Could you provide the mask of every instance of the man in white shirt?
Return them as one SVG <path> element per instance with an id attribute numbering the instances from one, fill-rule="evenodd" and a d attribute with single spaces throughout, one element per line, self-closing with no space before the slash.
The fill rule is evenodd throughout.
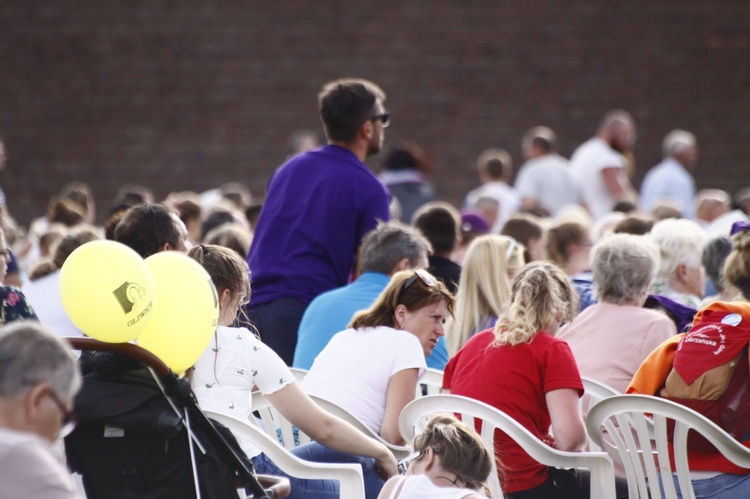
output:
<path id="1" fill-rule="evenodd" d="M 664 138 L 663 149 L 664 160 L 649 171 L 644 178 L 641 188 L 641 209 L 646 212 L 650 212 L 657 203 L 666 202 L 677 206 L 681 211 L 683 218 L 692 219 L 694 215 L 695 182 L 688 170 L 693 170 L 697 164 L 698 152 L 696 138 L 692 133 L 682 130 L 673 130 Z"/>
<path id="2" fill-rule="evenodd" d="M 477 167 L 482 186 L 467 193 L 465 208 L 478 209 L 477 203 L 483 198 L 489 198 L 496 199 L 499 204 L 497 216 L 491 228 L 491 233 L 499 233 L 506 220 L 519 210 L 521 205 L 521 198 L 519 194 L 509 183 L 512 173 L 512 158 L 504 149 L 487 149 L 480 154 L 477 161 Z"/>
<path id="3" fill-rule="evenodd" d="M 627 174 L 627 160 L 624 154 L 629 154 L 635 141 L 636 133 L 634 120 L 630 114 L 622 110 L 613 110 L 605 114 L 595 136 L 580 146 L 573 154 L 570 161 L 571 171 L 581 184 L 583 199 L 594 220 L 598 220 L 611 211 L 615 204 L 621 201 L 635 201 L 636 196 Z"/>
<path id="4" fill-rule="evenodd" d="M 541 211 L 552 216 L 556 215 L 563 206 L 582 203 L 579 181 L 570 173 L 567 160 L 556 153 L 557 139 L 554 131 L 547 127 L 539 126 L 531 129 L 523 136 L 522 147 L 526 163 L 520 167 L 515 186 L 522 197 L 522 209 L 530 211 Z"/>
<path id="5" fill-rule="evenodd" d="M 73 499 L 77 497 L 69 473 L 53 451 L 52 445 L 71 420 L 71 412 L 74 396 L 81 384 L 81 377 L 76 361 L 69 347 L 62 340 L 35 321 L 21 321 L 0 329 L 0 499 L 35 498 Z"/>

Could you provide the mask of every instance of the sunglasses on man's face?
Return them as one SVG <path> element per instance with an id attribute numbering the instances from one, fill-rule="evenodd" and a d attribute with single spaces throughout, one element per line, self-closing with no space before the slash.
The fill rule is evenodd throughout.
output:
<path id="1" fill-rule="evenodd" d="M 384 113 L 368 118 L 369 121 L 374 122 L 380 120 L 383 128 L 387 128 L 389 126 L 391 114 L 389 113 Z"/>

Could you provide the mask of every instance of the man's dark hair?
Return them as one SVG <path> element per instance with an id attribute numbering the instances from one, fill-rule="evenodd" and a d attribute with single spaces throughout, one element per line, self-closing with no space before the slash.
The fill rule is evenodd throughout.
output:
<path id="1" fill-rule="evenodd" d="M 326 83 L 319 94 L 319 110 L 327 138 L 331 141 L 343 142 L 348 143 L 354 140 L 359 129 L 372 114 L 377 100 L 385 101 L 385 94 L 377 85 L 366 80 L 358 79 L 343 79 Z"/>
<path id="2" fill-rule="evenodd" d="M 175 222 L 176 212 L 163 205 L 157 204 L 141 204 L 132 207 L 127 211 L 115 229 L 114 237 L 115 241 L 125 244 L 134 250 L 144 258 L 159 252 L 166 242 L 174 248 L 179 244 L 180 234 Z"/>
<path id="3" fill-rule="evenodd" d="M 431 244 L 436 255 L 443 255 L 453 251 L 458 241 L 458 232 L 461 226 L 459 213 L 453 206 L 445 202 L 436 201 L 424 205 L 415 212 L 413 219 L 413 225 L 420 230 Z"/>

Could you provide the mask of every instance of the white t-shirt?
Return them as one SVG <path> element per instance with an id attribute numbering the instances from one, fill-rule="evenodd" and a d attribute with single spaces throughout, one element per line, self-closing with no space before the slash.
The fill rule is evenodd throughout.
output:
<path id="1" fill-rule="evenodd" d="M 460 499 L 469 495 L 474 494 L 482 495 L 480 492 L 466 488 L 450 487 L 438 487 L 425 475 L 420 474 L 418 475 L 402 476 L 398 478 L 389 499 Z"/>
<path id="2" fill-rule="evenodd" d="M 247 419 L 251 411 L 249 394 L 255 385 L 264 394 L 273 393 L 294 381 L 294 376 L 280 357 L 247 329 L 219 326 L 209 346 L 196 362 L 192 380 L 193 389 L 201 408 L 221 413 L 241 419 Z"/>
<path id="3" fill-rule="evenodd" d="M 72 322 L 66 312 L 63 305 L 60 290 L 60 277 L 61 273 L 59 270 L 51 274 L 25 284 L 23 291 L 26 298 L 41 322 L 62 337 L 83 337 L 84 335 Z"/>
<path id="4" fill-rule="evenodd" d="M 0 428 L 0 499 L 36 498 L 63 499 L 74 499 L 78 497 L 76 493 L 68 471 L 54 454 L 50 445 L 35 434 Z"/>
<path id="5" fill-rule="evenodd" d="M 583 199 L 587 206 L 594 220 L 598 220 L 611 211 L 615 203 L 614 199 L 609 193 L 602 177 L 602 170 L 609 168 L 618 168 L 621 176 L 626 176 L 625 168 L 626 160 L 623 155 L 614 150 L 602 139 L 595 136 L 583 144 L 573 153 L 569 163 L 571 171 L 578 180 L 581 186 Z"/>
<path id="6" fill-rule="evenodd" d="M 491 230 L 492 233 L 499 233 L 506 221 L 520 209 L 521 205 L 521 197 L 517 190 L 505 183 L 500 181 L 490 181 L 471 191 L 467 195 L 465 203 L 467 208 L 474 208 L 478 200 L 483 197 L 489 197 L 497 200 L 499 204 L 499 210 L 497 218 Z"/>
<path id="7" fill-rule="evenodd" d="M 301 387 L 308 393 L 330 400 L 350 412 L 379 435 L 385 414 L 387 389 L 391 376 L 400 371 L 413 368 L 419 369 L 418 377 L 422 376 L 426 369 L 426 362 L 421 344 L 416 336 L 404 330 L 398 330 L 385 326 L 375 328 L 349 329 L 336 334 L 316 358 Z"/>
<path id="8" fill-rule="evenodd" d="M 556 154 L 549 154 L 531 159 L 521 166 L 515 182 L 515 187 L 523 198 L 531 198 L 554 215 L 563 207 L 570 204 L 580 204 L 582 201 L 579 182 L 572 174 L 569 169 L 567 160 Z"/>

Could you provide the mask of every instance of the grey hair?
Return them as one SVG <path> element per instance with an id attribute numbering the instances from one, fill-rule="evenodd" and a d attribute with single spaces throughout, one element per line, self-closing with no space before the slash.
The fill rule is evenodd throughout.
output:
<path id="1" fill-rule="evenodd" d="M 659 264 L 659 254 L 658 249 L 653 243 L 643 236 L 628 234 L 610 234 L 593 247 L 591 258 L 591 265 L 595 287 L 595 294 L 598 300 L 605 302 L 621 305 L 627 304 L 638 305 L 647 295 L 649 286 L 656 275 Z"/>
<path id="2" fill-rule="evenodd" d="M 411 267 L 416 267 L 419 261 L 423 256 L 432 254 L 432 247 L 429 241 L 417 230 L 397 222 L 381 223 L 364 237 L 361 249 L 361 272 L 375 272 L 387 275 L 391 275 L 400 259 L 407 258 Z"/>
<path id="3" fill-rule="evenodd" d="M 704 229 L 694 221 L 683 219 L 666 219 L 658 222 L 653 227 L 649 237 L 659 247 L 660 261 L 658 276 L 670 279 L 674 278 L 678 266 L 682 264 L 691 267 L 702 265 L 701 260 L 703 248 L 707 240 L 707 235 Z"/>
<path id="4" fill-rule="evenodd" d="M 82 382 L 79 367 L 70 347 L 59 337 L 36 321 L 29 320 L 16 322 L 0 329 L 0 399 L 14 398 L 35 385 L 46 382 L 50 385 L 55 394 L 65 401 L 72 398 L 80 388 Z"/>
<path id="5" fill-rule="evenodd" d="M 696 145 L 696 136 L 690 132 L 678 129 L 670 132 L 665 136 L 662 147 L 662 152 L 665 157 L 671 157 L 687 149 Z"/>

